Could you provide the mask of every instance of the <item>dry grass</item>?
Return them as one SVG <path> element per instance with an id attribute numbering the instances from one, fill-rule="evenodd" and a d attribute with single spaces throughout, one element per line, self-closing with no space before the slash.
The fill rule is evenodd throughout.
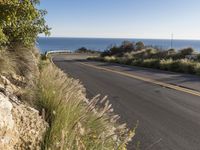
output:
<path id="1" fill-rule="evenodd" d="M 24 77 L 29 81 L 31 81 L 39 75 L 38 64 L 39 59 L 37 57 L 38 54 L 34 48 L 28 48 L 17 46 L 13 48 L 8 50 L 10 54 L 16 63 L 15 68 L 15 70 L 16 74 L 17 74 Z"/>
<path id="2" fill-rule="evenodd" d="M 29 104 L 33 104 L 33 100 L 35 100 L 35 94 L 33 89 L 34 89 L 37 82 L 39 76 L 38 63 L 39 54 L 37 49 L 33 48 L 27 48 L 19 46 L 3 50 L 0 50 L 0 73 L 5 75 L 13 84 L 18 86 L 22 88 L 21 89 L 18 94 L 20 94 L 18 96 L 23 100 L 29 103 Z"/>
<path id="3" fill-rule="evenodd" d="M 38 67 L 39 61 L 39 53 L 38 49 L 34 48 L 29 48 L 18 46 L 17 46 L 12 49 L 9 49 L 9 51 L 13 58 L 16 63 L 15 68 L 15 73 L 18 75 L 23 77 L 24 79 L 25 85 L 21 90 L 21 96 L 20 94 L 21 100 L 22 100 L 29 103 L 31 105 L 33 105 L 35 100 L 37 100 L 35 94 L 36 96 L 35 89 L 38 81 L 39 75 L 39 71 Z"/>
<path id="4" fill-rule="evenodd" d="M 3 74 L 9 74 L 15 72 L 15 68 L 16 64 L 14 60 L 11 56 L 10 53 L 5 50 L 0 50 L 0 73 Z"/>
<path id="5" fill-rule="evenodd" d="M 186 59 L 179 59 L 175 60 L 171 59 L 160 59 L 156 58 L 144 59 L 137 59 L 125 57 L 105 56 L 107 57 L 97 57 L 89 58 L 89 60 L 93 60 L 100 61 L 116 63 L 130 65 L 143 67 L 159 69 L 164 70 L 176 72 L 192 74 L 200 75 L 200 63 L 197 61 Z"/>
<path id="6" fill-rule="evenodd" d="M 38 50 L 34 48 L 28 48 L 17 46 L 16 47 L 3 50 L 0 50 L 0 73 L 10 74 L 14 73 L 18 75 L 22 76 L 28 80 L 26 81 L 31 81 L 39 75 L 38 65 L 39 57 L 38 57 L 39 55 Z"/>
<path id="7" fill-rule="evenodd" d="M 50 126 L 49 130 L 46 134 L 45 141 L 42 149 L 50 149 L 54 150 L 58 149 L 77 150 L 94 150 L 121 149 L 125 149 L 128 141 L 130 141 L 134 134 L 134 132 L 127 129 L 125 125 L 118 125 L 117 121 L 120 116 L 113 116 L 111 106 L 106 99 L 100 100 L 98 96 L 93 99 L 88 103 L 86 99 L 84 93 L 85 91 L 82 85 L 78 81 L 68 77 L 64 73 L 54 66 L 48 64 L 48 67 L 43 68 L 41 72 L 38 88 L 38 101 L 37 105 L 39 106 L 40 110 L 45 109 L 45 119 L 49 122 Z M 105 107 L 97 107 L 98 103 L 99 104 Z"/>

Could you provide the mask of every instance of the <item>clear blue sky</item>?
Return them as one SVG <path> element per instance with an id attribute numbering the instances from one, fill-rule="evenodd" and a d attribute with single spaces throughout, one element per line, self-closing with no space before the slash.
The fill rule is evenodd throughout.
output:
<path id="1" fill-rule="evenodd" d="M 170 38 L 172 32 L 176 39 L 200 39 L 200 0 L 41 0 L 40 8 L 44 8 L 48 11 L 48 15 L 46 17 L 47 22 L 52 29 L 51 36 L 58 37 L 101 37 L 108 38 L 106 37 L 119 38 Z"/>

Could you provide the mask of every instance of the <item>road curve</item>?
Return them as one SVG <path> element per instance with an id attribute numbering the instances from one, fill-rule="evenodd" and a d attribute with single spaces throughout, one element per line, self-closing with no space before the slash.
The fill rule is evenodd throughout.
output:
<path id="1" fill-rule="evenodd" d="M 81 60 L 69 59 L 63 56 L 58 55 L 53 58 L 54 63 L 65 72 L 75 78 L 79 79 L 83 83 L 87 90 L 87 97 L 91 98 L 99 93 L 103 96 L 108 95 L 108 97 L 113 106 L 115 113 L 120 114 L 122 122 L 126 122 L 128 126 L 133 128 L 139 120 L 139 125 L 137 129 L 136 135 L 133 141 L 127 149 L 134 150 L 137 144 L 139 143 L 141 150 L 200 150 L 200 97 L 195 95 L 172 89 L 167 88 L 151 83 L 136 79 L 113 72 L 98 69 L 84 65 L 81 63 L 91 64 L 98 67 L 98 63 L 85 61 Z M 105 65 L 100 67 L 106 67 Z"/>

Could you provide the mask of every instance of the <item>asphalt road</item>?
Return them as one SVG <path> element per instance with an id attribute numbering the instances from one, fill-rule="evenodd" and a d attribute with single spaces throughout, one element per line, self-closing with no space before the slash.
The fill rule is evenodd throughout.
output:
<path id="1" fill-rule="evenodd" d="M 83 83 L 87 90 L 87 97 L 91 98 L 99 93 L 103 96 L 108 95 L 108 97 L 113 106 L 115 113 L 120 114 L 121 118 L 120 122 L 126 122 L 130 128 L 134 128 L 138 120 L 139 121 L 139 125 L 136 131 L 136 135 L 127 149 L 134 150 L 138 143 L 140 146 L 141 150 L 200 150 L 200 97 L 191 94 L 167 88 L 165 88 L 155 84 L 146 82 L 112 72 L 98 69 L 81 64 L 84 63 L 98 66 L 98 63 L 81 60 L 69 59 L 62 56 L 55 56 L 53 59 L 54 63 L 65 72 L 75 78 L 79 79 Z"/>

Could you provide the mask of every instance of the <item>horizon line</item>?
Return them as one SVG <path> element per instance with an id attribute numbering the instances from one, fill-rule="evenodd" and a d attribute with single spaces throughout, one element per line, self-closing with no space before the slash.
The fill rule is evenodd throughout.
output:
<path id="1" fill-rule="evenodd" d="M 139 39 L 144 40 L 172 40 L 171 38 L 141 38 L 133 37 L 135 38 L 123 37 L 88 37 L 84 36 L 86 37 L 82 37 L 76 36 L 78 37 L 70 36 L 37 36 L 40 38 L 83 38 L 87 39 L 85 38 L 92 39 L 136 39 L 141 40 Z M 200 41 L 200 39 L 193 39 L 187 38 L 189 39 L 183 38 L 174 38 L 173 40 L 191 40 L 196 41 L 194 40 L 199 41 Z"/>

